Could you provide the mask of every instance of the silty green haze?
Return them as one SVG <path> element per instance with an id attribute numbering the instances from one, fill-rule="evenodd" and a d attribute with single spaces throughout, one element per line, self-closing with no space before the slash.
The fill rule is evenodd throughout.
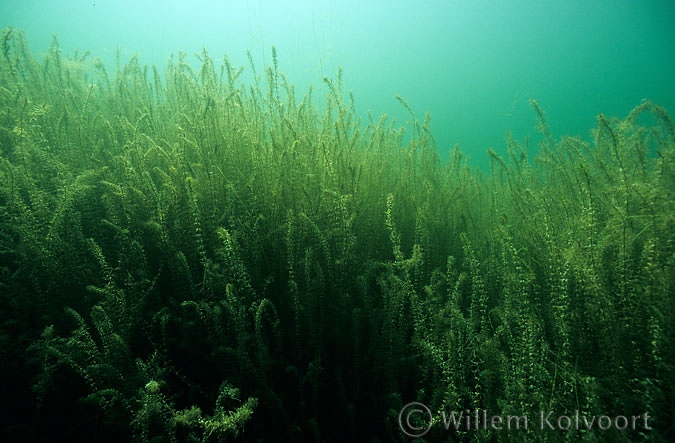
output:
<path id="1" fill-rule="evenodd" d="M 675 127 L 664 106 L 643 100 L 621 118 L 598 114 L 590 141 L 551 134 L 543 107 L 531 100 L 538 150 L 507 135 L 504 154 L 489 149 L 487 169 L 472 168 L 459 148 L 442 162 L 431 124 L 401 95 L 396 104 L 411 122 L 403 127 L 382 116 L 364 123 L 339 69 L 314 89 L 297 91 L 274 48 L 268 64 L 257 64 L 251 54 L 244 68 L 200 51 L 197 66 L 179 52 L 160 68 L 122 55 L 111 66 L 87 51 L 65 54 L 55 39 L 43 57 L 34 57 L 21 30 L 6 28 L 0 38 L 0 314 L 3 387 L 2 436 L 4 441 L 408 441 L 410 430 L 430 428 L 423 438 L 435 441 L 672 441 L 675 286 Z M 533 418 L 554 428 L 534 426 L 508 430 L 481 425 L 480 416 Z M 425 405 L 436 421 L 402 423 L 400 414 L 411 401 Z M 454 412 L 480 419 L 458 427 L 438 421 Z"/>

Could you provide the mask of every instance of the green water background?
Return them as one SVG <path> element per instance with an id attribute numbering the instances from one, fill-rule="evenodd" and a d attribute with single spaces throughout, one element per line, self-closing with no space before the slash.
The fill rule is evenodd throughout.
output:
<path id="1" fill-rule="evenodd" d="M 597 114 L 624 116 L 645 98 L 675 111 L 675 2 L 668 0 L 537 1 L 533 0 L 489 1 L 460 1 L 302 0 L 182 1 L 84 0 L 3 0 L 0 4 L 0 26 L 25 29 L 33 53 L 43 54 L 55 34 L 65 55 L 87 49 L 113 67 L 118 47 L 124 61 L 137 52 L 143 63 L 165 66 L 170 55 L 182 50 L 191 55 L 205 47 L 217 61 L 226 53 L 235 66 L 247 66 L 247 49 L 260 68 L 271 63 L 271 46 L 276 46 L 282 70 L 301 94 L 308 85 L 320 86 L 324 76 L 334 77 L 339 67 L 343 67 L 346 89 L 353 91 L 363 123 L 384 113 L 403 125 L 410 116 L 394 98 L 397 94 L 406 99 L 420 120 L 427 111 L 432 114 L 432 130 L 442 155 L 458 143 L 475 165 L 487 165 L 487 148 L 503 153 L 505 130 L 521 140 L 536 133 L 534 117 L 527 100 L 534 97 L 545 109 L 554 135 L 566 134 L 588 138 Z"/>

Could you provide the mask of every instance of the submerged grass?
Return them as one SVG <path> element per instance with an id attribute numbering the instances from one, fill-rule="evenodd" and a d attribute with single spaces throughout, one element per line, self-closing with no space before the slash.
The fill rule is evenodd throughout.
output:
<path id="1" fill-rule="evenodd" d="M 406 441 L 399 427 L 399 410 L 410 401 L 424 402 L 434 414 L 485 410 L 491 416 L 529 416 L 530 427 L 508 432 L 434 424 L 426 438 L 456 441 L 673 441 L 675 286 L 675 128 L 665 109 L 646 101 L 621 121 L 600 115 L 592 144 L 565 137 L 556 141 L 547 130 L 543 109 L 532 102 L 543 137 L 539 155 L 533 161 L 518 142 L 508 137 L 505 159 L 491 151 L 491 172 L 472 171 L 457 148 L 446 163 L 439 162 L 428 119 L 398 130 L 385 118 L 360 126 L 351 97 L 344 94 L 341 76 L 325 82 L 325 104 L 317 109 L 311 90 L 301 99 L 281 72 L 274 50 L 272 66 L 248 86 L 226 58 L 219 68 L 204 50 L 196 72 L 182 54 L 171 59 L 163 75 L 134 57 L 111 74 L 87 53 L 64 58 L 55 39 L 42 61 L 30 55 L 22 32 L 8 28 L 2 32 L 0 64 L 0 301 L 3 389 L 2 433 L 4 440 L 169 441 L 283 440 L 290 441 Z M 535 421 L 541 411 L 570 416 L 649 416 L 649 428 L 638 426 L 542 431 Z M 650 126 L 637 124 L 645 114 L 653 116 Z"/>

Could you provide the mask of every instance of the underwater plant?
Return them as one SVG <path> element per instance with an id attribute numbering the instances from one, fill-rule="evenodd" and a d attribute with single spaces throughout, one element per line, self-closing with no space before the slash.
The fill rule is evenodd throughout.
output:
<path id="1" fill-rule="evenodd" d="M 345 92 L 341 72 L 323 82 L 323 101 L 314 89 L 299 97 L 272 50 L 272 64 L 260 76 L 255 65 L 236 69 L 226 58 L 219 67 L 204 49 L 195 68 L 184 53 L 170 58 L 165 71 L 143 65 L 136 55 L 110 71 L 90 53 L 63 56 L 56 40 L 40 60 L 30 53 L 22 31 L 2 30 L 0 70 L 0 331 L 4 387 L 1 435 L 4 441 L 408 441 L 400 425 L 401 408 L 413 401 L 425 404 L 437 418 L 442 411 L 486 411 L 499 416 L 537 416 L 540 411 L 610 417 L 650 416 L 650 427 L 611 426 L 544 430 L 534 427 L 509 432 L 432 424 L 427 439 L 460 441 L 673 441 L 675 280 L 675 126 L 665 109 L 645 100 L 623 119 L 599 115 L 593 141 L 551 136 L 542 107 L 531 102 L 540 132 L 540 153 L 531 159 L 526 147 L 507 134 L 505 155 L 490 151 L 490 171 L 473 169 L 458 147 L 442 162 L 428 117 L 419 123 L 409 103 L 398 97 L 414 121 L 401 129 L 385 117 L 362 124 L 356 116 L 353 96 Z M 242 68 L 254 72 L 250 85 L 241 79 Z"/>

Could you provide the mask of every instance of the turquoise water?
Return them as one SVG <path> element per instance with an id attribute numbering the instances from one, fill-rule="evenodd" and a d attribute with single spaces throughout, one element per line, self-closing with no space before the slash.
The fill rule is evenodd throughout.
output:
<path id="1" fill-rule="evenodd" d="M 598 113 L 622 117 L 645 98 L 675 110 L 675 3 L 667 0 L 655 1 L 544 1 L 528 0 L 504 1 L 274 1 L 160 1 L 102 0 L 34 1 L 4 0 L 0 6 L 0 26 L 25 29 L 34 52 L 44 53 L 54 33 L 67 54 L 76 49 L 88 49 L 112 65 L 117 46 L 127 56 L 138 52 L 143 62 L 163 67 L 171 54 L 181 50 L 193 55 L 205 46 L 217 61 L 225 54 L 237 65 L 247 65 L 245 50 L 250 50 L 256 63 L 270 63 L 272 45 L 278 49 L 281 69 L 301 92 L 307 84 L 320 85 L 323 76 L 333 77 L 339 66 L 343 67 L 346 87 L 354 92 L 357 108 L 365 122 L 370 112 L 376 120 L 383 112 L 405 124 L 407 113 L 394 98 L 397 93 L 409 102 L 419 118 L 429 111 L 439 151 L 446 152 L 457 143 L 479 164 L 486 162 L 486 148 L 502 151 L 505 130 L 510 130 L 519 140 L 534 134 L 535 119 L 527 103 L 533 97 L 546 109 L 553 133 L 587 137 Z"/>
<path id="2" fill-rule="evenodd" d="M 508 8 L 482 3 L 358 3 L 240 2 L 228 7 L 200 3 L 90 2 L 4 2 L 1 7 L 0 62 L 0 345 L 0 441 L 136 442 L 289 441 L 410 441 L 410 437 L 460 442 L 675 441 L 675 278 L 675 124 L 672 119 L 672 6 L 657 2 L 553 3 L 510 2 Z M 438 159 L 457 143 L 447 163 Z"/>

